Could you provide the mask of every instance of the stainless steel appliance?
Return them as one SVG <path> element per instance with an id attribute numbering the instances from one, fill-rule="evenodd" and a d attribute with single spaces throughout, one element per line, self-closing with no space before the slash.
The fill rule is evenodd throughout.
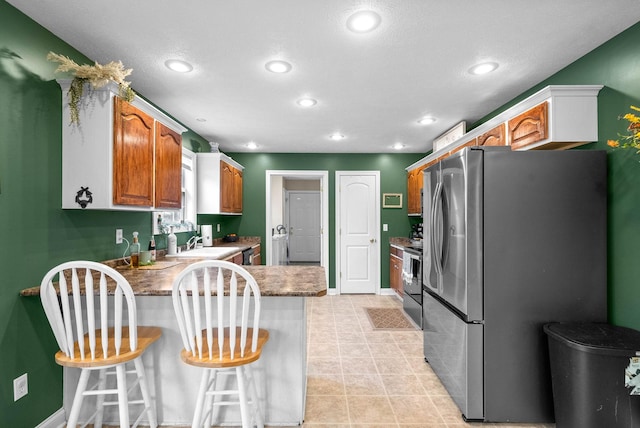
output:
<path id="1" fill-rule="evenodd" d="M 422 328 L 422 304 L 423 300 L 422 293 L 422 247 L 403 247 L 403 254 L 402 280 L 403 290 L 403 309 L 420 328 Z"/>
<path id="2" fill-rule="evenodd" d="M 439 377 L 467 420 L 499 422 L 552 422 L 554 418 L 547 344 L 543 332 L 543 323 L 555 321 L 606 321 L 607 310 L 606 239 L 606 199 L 607 191 L 606 152 L 585 150 L 517 152 L 506 148 L 466 148 L 424 171 L 424 186 L 423 315 L 424 349 L 425 357 Z"/>

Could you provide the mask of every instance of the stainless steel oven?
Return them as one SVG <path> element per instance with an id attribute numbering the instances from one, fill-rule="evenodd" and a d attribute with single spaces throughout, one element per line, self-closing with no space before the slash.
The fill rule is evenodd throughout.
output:
<path id="1" fill-rule="evenodd" d="M 402 271 L 403 295 L 403 307 L 405 311 L 418 326 L 422 329 L 422 305 L 423 301 L 422 292 L 422 248 L 412 247 L 405 247 L 403 253 L 403 267 Z"/>

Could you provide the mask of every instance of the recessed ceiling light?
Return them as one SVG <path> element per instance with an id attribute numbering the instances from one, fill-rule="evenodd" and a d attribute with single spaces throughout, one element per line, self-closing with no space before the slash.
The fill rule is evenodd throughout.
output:
<path id="1" fill-rule="evenodd" d="M 177 72 L 185 73 L 189 72 L 193 70 L 193 66 L 187 62 L 180 60 L 175 59 L 172 59 L 165 61 L 165 66 L 170 69 Z"/>
<path id="2" fill-rule="evenodd" d="M 421 125 L 428 125 L 432 124 L 436 122 L 436 118 L 430 116 L 426 116 L 418 120 L 418 123 Z"/>
<path id="3" fill-rule="evenodd" d="M 297 100 L 297 104 L 302 107 L 311 107 L 317 104 L 317 100 L 316 100 L 312 98 L 302 98 Z"/>
<path id="4" fill-rule="evenodd" d="M 276 73 L 285 73 L 289 72 L 292 68 L 291 64 L 285 61 L 281 60 L 272 60 L 274 61 L 270 61 L 265 64 L 265 68 L 269 71 Z"/>
<path id="5" fill-rule="evenodd" d="M 346 138 L 344 135 L 338 132 L 334 132 L 336 133 L 332 133 L 329 137 L 331 140 L 338 141 Z"/>
<path id="6" fill-rule="evenodd" d="M 489 73 L 497 69 L 498 68 L 498 64 L 494 62 L 486 62 L 488 63 L 484 63 L 478 64 L 469 69 L 469 73 L 476 75 L 480 75 Z"/>
<path id="7" fill-rule="evenodd" d="M 405 147 L 404 144 L 400 143 L 401 142 L 397 142 L 393 144 L 392 148 L 396 150 L 399 150 Z"/>
<path id="8" fill-rule="evenodd" d="M 254 150 L 258 148 L 258 146 L 255 142 L 251 141 L 246 145 L 248 149 Z"/>
<path id="9" fill-rule="evenodd" d="M 361 10 L 349 16 L 346 23 L 348 29 L 353 32 L 360 33 L 364 33 L 369 32 L 373 30 L 378 27 L 381 21 L 381 17 L 376 12 L 369 10 Z"/>

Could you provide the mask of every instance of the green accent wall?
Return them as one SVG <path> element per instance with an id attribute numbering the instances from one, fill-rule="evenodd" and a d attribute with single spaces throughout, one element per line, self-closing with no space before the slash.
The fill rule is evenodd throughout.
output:
<path id="1" fill-rule="evenodd" d="M 151 213 L 61 210 L 61 90 L 54 80 L 56 64 L 46 61 L 46 54 L 51 51 L 67 55 L 80 63 L 91 63 L 89 59 L 4 1 L 0 0 L 0 239 L 0 347 L 2 354 L 0 369 L 0 426 L 17 427 L 36 426 L 62 407 L 62 371 L 54 362 L 53 356 L 57 348 L 38 298 L 21 298 L 18 291 L 38 284 L 48 269 L 61 262 L 76 259 L 104 260 L 120 257 L 125 247 L 114 243 L 115 228 L 122 228 L 126 237 L 139 230 L 142 243 L 147 242 L 151 234 Z M 329 198 L 331 213 L 335 202 L 334 183 L 336 170 L 381 170 L 381 192 L 406 193 L 405 167 L 421 157 L 415 154 L 271 154 L 237 153 L 231 155 L 245 167 L 244 216 L 199 216 L 199 223 L 221 223 L 222 229 L 218 236 L 233 232 L 265 238 L 265 170 L 328 170 L 330 179 Z M 632 151 L 609 151 L 609 275 L 610 319 L 612 323 L 640 329 L 640 312 L 634 306 L 640 299 L 640 287 L 635 283 L 640 274 L 640 264 L 636 262 L 635 244 L 640 241 L 640 223 L 636 207 L 640 207 L 640 157 Z M 518 100 L 546 84 L 606 84 L 599 97 L 600 142 L 588 145 L 583 149 L 607 149 L 605 141 L 624 131 L 624 123 L 617 120 L 618 115 L 626 112 L 629 104 L 640 104 L 640 23 L 524 94 Z M 380 277 L 383 286 L 388 287 L 387 241 L 390 236 L 406 236 L 416 219 L 406 217 L 406 201 L 403 209 L 381 209 L 381 223 L 389 223 L 389 232 L 382 232 Z M 29 395 L 14 403 L 12 380 L 24 373 L 29 374 Z M 189 130 L 183 137 L 185 146 L 195 151 L 208 151 L 207 140 Z M 334 248 L 330 249 L 330 281 L 335 277 Z M 329 232 L 333 242 L 335 220 L 331 216 Z M 158 248 L 167 247 L 164 239 L 158 239 Z M 179 243 L 186 241 L 186 234 L 179 234 Z"/>
<path id="2" fill-rule="evenodd" d="M 380 231 L 380 281 L 383 288 L 389 288 L 389 237 L 409 237 L 411 220 L 408 216 L 406 203 L 407 177 L 405 168 L 420 159 L 424 155 L 416 154 L 327 154 L 317 153 L 287 154 L 277 154 L 229 153 L 231 157 L 245 167 L 243 179 L 243 215 L 234 225 L 238 230 L 228 230 L 224 234 L 234 232 L 246 236 L 260 236 L 265 241 L 266 215 L 266 203 L 265 199 L 267 170 L 301 170 L 328 171 L 329 181 L 328 197 L 329 201 L 329 287 L 335 289 L 335 197 L 335 171 L 380 171 L 380 193 L 403 193 L 403 209 L 381 209 L 380 224 L 389 224 L 389 230 L 385 232 Z M 265 255 L 263 250 L 263 261 Z"/>

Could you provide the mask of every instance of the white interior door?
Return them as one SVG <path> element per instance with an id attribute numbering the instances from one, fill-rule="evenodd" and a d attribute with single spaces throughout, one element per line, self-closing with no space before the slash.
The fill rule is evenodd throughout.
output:
<path id="1" fill-rule="evenodd" d="M 320 262 L 321 235 L 320 200 L 320 192 L 316 191 L 287 191 L 287 207 L 289 230 L 289 262 Z"/>
<path id="2" fill-rule="evenodd" d="M 336 181 L 339 185 L 337 194 L 338 218 L 339 266 L 337 266 L 338 283 L 340 288 L 339 293 L 379 293 L 379 273 L 380 269 L 379 258 L 379 207 L 380 203 L 379 190 L 379 172 L 354 172 L 336 172 Z"/>

